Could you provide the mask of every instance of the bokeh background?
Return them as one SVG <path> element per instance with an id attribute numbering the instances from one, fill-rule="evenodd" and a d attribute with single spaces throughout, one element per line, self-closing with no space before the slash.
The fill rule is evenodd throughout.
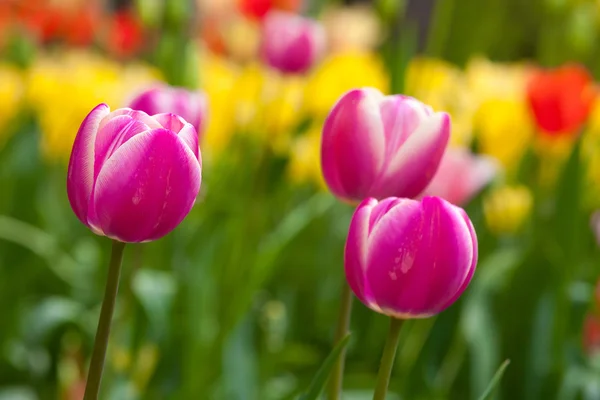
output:
<path id="1" fill-rule="evenodd" d="M 328 111 L 340 95 L 352 87 L 373 86 L 387 93 L 407 93 L 453 116 L 452 146 L 495 158 L 500 167 L 483 189 L 475 184 L 466 207 L 479 235 L 480 264 L 470 287 L 460 301 L 437 317 L 406 322 L 390 388 L 394 399 L 478 399 L 503 361 L 511 360 L 497 391 L 496 399 L 600 399 L 600 291 L 595 288 L 600 272 L 600 219 L 594 212 L 600 205 L 600 103 L 595 102 L 595 78 L 600 78 L 600 2 L 593 0 L 382 0 L 368 1 L 286 0 L 153 0 L 123 1 L 74 0 L 0 0 L 0 400 L 81 399 L 104 285 L 109 241 L 88 231 L 73 215 L 65 193 L 66 167 L 75 134 L 84 116 L 101 101 L 121 108 L 140 90 L 161 81 L 207 93 L 210 112 L 201 144 L 204 162 L 201 196 L 188 218 L 173 233 L 157 242 L 128 246 L 103 385 L 104 399 L 293 399 L 305 389 L 330 350 L 343 276 L 343 248 L 352 208 L 333 199 L 322 181 L 319 159 L 320 130 Z M 320 20 L 327 32 L 327 54 L 305 75 L 284 75 L 266 66 L 258 57 L 262 19 L 272 8 L 298 13 Z M 343 399 L 370 399 L 387 327 L 387 320 L 355 302 Z M 578 116 L 576 124 L 558 132 L 543 130 L 539 120 L 560 113 L 557 102 Z M 474 162 L 446 171 L 460 182 L 470 182 L 479 172 Z M 547 105 L 541 113 L 533 113 L 532 97 Z M 554 75 L 540 70 L 561 67 Z"/>

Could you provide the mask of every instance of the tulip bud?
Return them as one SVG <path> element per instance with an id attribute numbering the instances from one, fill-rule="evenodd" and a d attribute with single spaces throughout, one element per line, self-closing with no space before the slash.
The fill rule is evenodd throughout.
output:
<path id="1" fill-rule="evenodd" d="M 350 201 L 360 201 L 368 197 L 380 199 L 392 196 L 412 198 L 423 191 L 435 174 L 449 139 L 450 129 L 450 117 L 445 113 L 436 113 L 428 106 L 411 97 L 399 95 L 385 96 L 373 88 L 351 90 L 341 97 L 331 111 L 323 127 L 321 154 L 322 171 L 326 182 L 332 193 L 338 197 Z"/>
<path id="2" fill-rule="evenodd" d="M 285 73 L 302 73 L 311 68 L 324 52 L 325 48 L 325 30 L 318 22 L 294 14 L 277 11 L 272 11 L 265 17 L 262 30 L 262 46 L 261 51 L 263 59 L 268 65 Z"/>
<path id="3" fill-rule="evenodd" d="M 198 136 L 193 126 L 177 115 L 171 114 L 159 114 L 150 116 L 143 112 L 125 108 L 110 112 L 108 105 L 100 104 L 90 112 L 81 125 L 75 139 L 68 168 L 67 191 L 71 206 L 77 217 L 95 233 L 124 242 L 142 242 L 158 239 L 173 230 L 191 210 L 199 191 L 201 182 L 201 158 L 198 145 Z"/>
<path id="4" fill-rule="evenodd" d="M 148 89 L 138 94 L 130 103 L 129 107 L 132 109 L 142 111 L 149 115 L 153 115 L 163 113 L 173 113 L 180 116 L 186 121 L 193 125 L 197 132 L 201 135 L 203 131 L 206 120 L 208 105 L 206 96 L 202 93 L 165 85 Z"/>
<path id="5" fill-rule="evenodd" d="M 449 148 L 444 154 L 439 165 L 437 172 L 422 195 L 438 196 L 458 206 L 463 206 L 467 203 L 495 177 L 498 171 L 498 164 L 492 157 L 480 156 L 475 155 L 465 148 Z"/>
<path id="6" fill-rule="evenodd" d="M 470 220 L 463 210 L 437 197 L 427 197 L 420 201 L 410 199 L 388 198 L 380 202 L 372 198 L 363 201 L 353 215 L 345 248 L 345 271 L 348 282 L 356 296 L 368 307 L 377 312 L 396 318 L 425 318 L 439 313 L 456 301 L 470 283 L 477 263 L 477 237 Z"/>

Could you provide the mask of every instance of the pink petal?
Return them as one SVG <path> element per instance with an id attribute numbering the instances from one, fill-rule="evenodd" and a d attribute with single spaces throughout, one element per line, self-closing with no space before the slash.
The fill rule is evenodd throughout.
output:
<path id="1" fill-rule="evenodd" d="M 161 128 L 161 125 L 150 116 L 144 112 L 139 110 L 134 110 L 130 108 L 121 108 L 114 111 L 107 116 L 101 123 L 99 129 L 102 129 L 107 122 L 116 117 L 125 115 L 142 122 L 147 125 L 151 129 L 156 129 Z"/>
<path id="2" fill-rule="evenodd" d="M 485 156 L 474 155 L 467 148 L 450 148 L 445 152 L 435 176 L 422 195 L 439 196 L 456 205 L 462 206 L 467 203 L 495 177 L 499 170 L 499 166 L 495 159 Z"/>
<path id="3" fill-rule="evenodd" d="M 115 151 L 134 136 L 140 133 L 150 130 L 148 126 L 139 120 L 133 119 L 130 115 L 125 114 L 106 119 L 103 122 L 102 127 L 97 134 L 95 148 L 95 158 L 94 179 L 96 179 L 106 160 L 110 158 Z"/>
<path id="4" fill-rule="evenodd" d="M 357 208 L 352 218 L 345 247 L 344 260 L 346 278 L 350 287 L 356 296 L 364 303 L 368 303 L 367 296 L 365 292 L 365 274 L 368 248 L 367 249 L 371 215 L 374 208 L 378 203 L 376 199 L 370 198 L 363 201 Z"/>
<path id="5" fill-rule="evenodd" d="M 88 205 L 91 195 L 94 182 L 94 146 L 98 130 L 102 120 L 110 113 L 110 108 L 105 104 L 100 104 L 91 111 L 82 122 L 75 139 L 71 155 L 68 169 L 67 190 L 68 197 L 72 208 L 78 219 L 87 224 Z"/>
<path id="6" fill-rule="evenodd" d="M 368 197 L 368 191 L 383 164 L 383 159 L 385 148 L 383 125 L 379 111 L 379 102 L 383 99 L 383 95 L 374 89 L 351 90 L 342 96 L 329 115 L 324 125 L 322 138 L 321 157 L 323 175 L 330 189 L 336 196 L 347 199 L 360 200 Z"/>
<path id="7" fill-rule="evenodd" d="M 424 190 L 436 172 L 443 154 L 448 142 L 450 131 L 450 117 L 444 113 L 436 113 L 421 122 L 419 126 L 404 143 L 382 171 L 369 193 L 374 197 L 383 198 L 391 196 L 413 198 Z"/>
<path id="8" fill-rule="evenodd" d="M 171 131 L 162 128 L 145 132 L 134 137 L 122 146 L 107 160 L 98 176 L 93 201 L 96 219 L 95 224 L 108 236 L 126 242 L 138 242 L 158 239 L 168 233 L 178 225 L 188 213 L 193 205 L 199 190 L 201 181 L 201 169 L 198 161 L 190 149 Z"/>
<path id="9" fill-rule="evenodd" d="M 170 113 L 156 114 L 152 117 L 165 128 L 170 130 L 177 134 L 192 151 L 197 159 L 199 156 L 198 134 L 195 128 L 189 123 L 184 120 L 181 116 Z"/>

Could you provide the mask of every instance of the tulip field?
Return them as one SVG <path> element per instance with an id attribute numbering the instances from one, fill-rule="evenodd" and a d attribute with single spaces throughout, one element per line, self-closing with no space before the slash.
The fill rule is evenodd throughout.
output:
<path id="1" fill-rule="evenodd" d="M 308 0 L 0 0 L 0 400 L 320 400 L 600 400 L 600 45 L 600 2 L 593 0 L 384 0 L 362 1 Z"/>

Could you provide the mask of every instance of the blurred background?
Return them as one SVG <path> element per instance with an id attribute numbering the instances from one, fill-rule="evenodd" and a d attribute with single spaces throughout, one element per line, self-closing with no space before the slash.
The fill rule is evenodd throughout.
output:
<path id="1" fill-rule="evenodd" d="M 462 149 L 463 158 L 443 165 L 446 198 L 454 186 L 465 186 L 454 202 L 466 208 L 478 231 L 480 260 L 473 282 L 460 301 L 437 317 L 406 322 L 390 388 L 394 399 L 478 399 L 503 361 L 511 360 L 496 394 L 496 399 L 600 399 L 600 289 L 595 286 L 600 273 L 600 214 L 593 213 L 600 205 L 600 103 L 595 101 L 596 78 L 600 77 L 600 2 L 595 0 L 383 0 L 368 1 L 298 0 L 0 0 L 0 400 L 81 399 L 105 280 L 109 240 L 92 234 L 71 212 L 65 191 L 66 168 L 74 137 L 83 118 L 99 102 L 122 108 L 141 90 L 161 82 L 204 92 L 210 108 L 201 143 L 204 165 L 201 197 L 186 220 L 170 235 L 156 242 L 128 246 L 103 385 L 105 399 L 294 399 L 305 389 L 330 350 L 343 276 L 343 247 L 352 210 L 329 195 L 320 174 L 319 134 L 327 112 L 341 94 L 354 87 L 373 86 L 387 93 L 406 93 L 453 117 L 452 149 Z M 326 50 L 304 74 L 285 74 L 265 64 L 260 56 L 262 20 L 272 9 L 301 14 L 319 21 L 326 33 Z M 388 322 L 356 301 L 346 371 L 344 400 L 370 399 Z M 494 174 L 482 174 L 480 159 L 495 160 Z"/>

